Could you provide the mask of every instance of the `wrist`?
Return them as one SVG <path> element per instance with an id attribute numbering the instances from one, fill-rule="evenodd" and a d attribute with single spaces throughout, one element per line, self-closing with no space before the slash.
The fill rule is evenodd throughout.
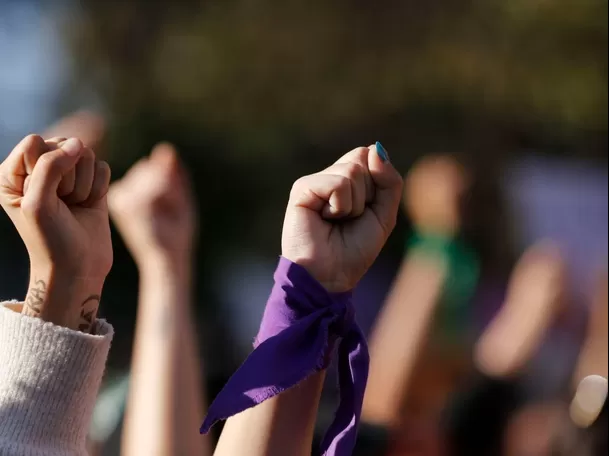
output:
<path id="1" fill-rule="evenodd" d="M 293 263 L 303 267 L 312 278 L 316 280 L 328 293 L 342 293 L 351 291 L 354 287 L 349 284 L 347 277 L 343 274 L 336 277 L 328 278 L 324 277 L 316 272 L 316 268 L 314 265 L 314 261 L 306 258 L 301 258 L 288 254 L 282 253 L 282 257 Z"/>
<path id="2" fill-rule="evenodd" d="M 189 290 L 191 285 L 193 266 L 193 259 L 188 255 L 181 256 L 167 255 L 149 255 L 137 262 L 140 274 L 140 279 L 142 286 L 148 289 L 161 287 L 164 288 L 179 288 L 183 290 Z"/>
<path id="3" fill-rule="evenodd" d="M 96 318 L 97 312 L 105 278 L 80 276 L 61 272 L 54 268 L 38 268 L 32 267 L 29 285 L 22 312 L 27 315 L 40 318 L 51 323 L 71 329 L 89 332 Z"/>
<path id="4" fill-rule="evenodd" d="M 187 273 L 192 269 L 193 258 L 189 255 L 175 255 L 162 253 L 160 254 L 150 254 L 142 256 L 141 260 L 136 261 L 139 270 L 141 274 L 147 275 L 182 276 Z"/>

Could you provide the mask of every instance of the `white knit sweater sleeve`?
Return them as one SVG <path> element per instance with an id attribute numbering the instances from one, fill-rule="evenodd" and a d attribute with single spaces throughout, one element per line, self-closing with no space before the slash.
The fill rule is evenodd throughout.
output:
<path id="1" fill-rule="evenodd" d="M 20 303 L 0 303 L 0 456 L 86 456 L 86 439 L 95 402 L 113 335 L 113 327 L 103 320 L 97 320 L 91 335 L 75 331 L 20 314 Z"/>

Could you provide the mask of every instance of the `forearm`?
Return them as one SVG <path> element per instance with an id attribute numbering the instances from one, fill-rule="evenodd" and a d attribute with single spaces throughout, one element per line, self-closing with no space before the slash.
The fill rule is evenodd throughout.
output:
<path id="1" fill-rule="evenodd" d="M 37 318 L 31 318 L 21 315 L 21 304 L 0 305 L 0 454 L 21 455 L 34 455 L 59 454 L 84 456 L 87 432 L 113 334 L 112 327 L 103 321 L 94 322 L 92 334 L 85 334 L 52 324 Z"/>
<path id="2" fill-rule="evenodd" d="M 190 271 L 188 267 L 151 263 L 141 268 L 140 292 L 129 396 L 125 424 L 125 430 L 122 445 L 124 455 L 148 454 L 153 455 L 194 454 L 208 454 L 207 439 L 197 433 L 203 417 L 199 361 L 196 351 L 195 339 L 190 312 L 191 296 Z"/>
<path id="3" fill-rule="evenodd" d="M 104 278 L 80 276 L 72 273 L 58 271 L 53 268 L 32 268 L 28 290 L 21 313 L 25 315 L 40 318 L 45 321 L 74 330 L 79 330 L 83 332 L 89 332 L 96 318 L 104 282 Z"/>
<path id="4" fill-rule="evenodd" d="M 442 286 L 443 272 L 441 264 L 422 258 L 412 258 L 405 261 L 397 275 L 395 283 L 375 326 L 370 342 L 370 373 L 363 406 L 362 417 L 364 421 L 373 424 L 390 426 L 396 423 L 412 371 L 425 341 Z"/>
<path id="5" fill-rule="evenodd" d="M 310 456 L 316 417 L 325 375 L 325 370 L 314 374 L 296 386 L 274 397 L 227 420 L 215 452 L 213 456 L 231 456 L 242 454 L 253 456 Z"/>
<path id="6" fill-rule="evenodd" d="M 179 343 L 181 348 L 180 353 L 178 370 L 179 374 L 178 386 L 173 392 L 176 396 L 178 415 L 174 425 L 181 445 L 179 454 L 208 456 L 212 454 L 211 440 L 209 436 L 200 434 L 199 430 L 205 415 L 204 410 L 206 402 L 202 372 L 194 321 L 189 307 L 183 320 L 184 324 L 180 327 L 179 334 L 181 338 Z"/>

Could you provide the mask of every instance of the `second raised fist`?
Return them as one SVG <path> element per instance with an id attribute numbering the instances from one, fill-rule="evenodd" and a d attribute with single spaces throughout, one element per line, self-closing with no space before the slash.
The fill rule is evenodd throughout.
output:
<path id="1" fill-rule="evenodd" d="M 142 267 L 160 261 L 180 264 L 189 262 L 192 254 L 195 231 L 195 207 L 188 177 L 179 160 L 176 150 L 170 144 L 162 143 L 155 147 L 150 156 L 142 159 L 135 164 L 122 179 L 112 185 L 109 194 L 109 204 L 112 217 L 135 260 Z"/>

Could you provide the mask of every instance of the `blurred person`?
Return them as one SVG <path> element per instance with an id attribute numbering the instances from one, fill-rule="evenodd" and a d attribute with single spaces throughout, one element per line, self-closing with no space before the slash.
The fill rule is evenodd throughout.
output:
<path id="1" fill-rule="evenodd" d="M 450 240 L 459 228 L 459 201 L 466 185 L 462 167 L 448 157 L 430 157 L 415 165 L 406 178 L 405 185 L 405 205 L 415 228 L 414 243 L 399 272 L 392 290 L 377 321 L 371 337 L 371 347 L 372 359 L 370 381 L 364 405 L 364 416 L 368 422 L 391 425 L 399 420 L 402 392 L 407 385 L 438 303 L 449 266 L 442 251 L 442 238 Z M 429 234 L 429 245 L 423 243 L 420 233 Z"/>
<path id="2" fill-rule="evenodd" d="M 474 315 L 472 303 L 476 296 L 481 274 L 481 261 L 477 250 L 464 233 L 468 231 L 469 201 L 476 182 L 472 173 L 454 157 L 447 155 L 427 156 L 415 164 L 406 177 L 404 196 L 404 204 L 414 229 L 407 245 L 407 253 L 393 286 L 374 327 L 371 338 L 371 365 L 370 380 L 364 403 L 363 418 L 366 423 L 376 427 L 385 428 L 394 433 L 396 454 L 443 454 L 439 430 L 439 417 L 450 392 L 458 380 L 468 369 L 469 348 L 474 334 Z"/>
<path id="3" fill-rule="evenodd" d="M 527 156 L 518 160 L 506 167 L 502 184 L 514 218 L 519 222 L 520 246 L 525 247 L 536 243 L 543 239 L 550 239 L 560 247 L 567 267 L 567 279 L 573 299 L 573 303 L 584 309 L 590 304 L 589 294 L 597 279 L 599 272 L 606 268 L 608 244 L 608 174 L 606 165 L 559 157 L 539 156 Z"/>
<path id="4" fill-rule="evenodd" d="M 531 247 L 522 255 L 511 276 L 505 301 L 499 312 L 486 328 L 475 344 L 474 359 L 476 369 L 473 376 L 463 386 L 464 390 L 456 396 L 451 407 L 447 412 L 447 435 L 452 454 L 471 456 L 493 454 L 501 454 L 504 435 L 512 417 L 527 400 L 523 378 L 525 370 L 534 358 L 549 330 L 564 305 L 564 264 L 554 245 L 543 243 Z M 539 418 L 530 423 L 538 426 L 537 435 L 546 424 L 544 410 Z M 538 417 L 533 410 L 528 416 Z"/>
<path id="5" fill-rule="evenodd" d="M 543 437 L 548 445 L 554 435 L 569 432 L 553 429 L 553 435 L 543 431 L 549 427 L 518 426 L 518 422 L 526 422 L 531 415 L 540 418 L 531 421 L 538 424 L 546 420 L 559 424 L 556 402 L 561 402 L 560 413 L 564 420 L 567 399 L 572 395 L 582 378 L 592 374 L 607 376 L 607 348 L 606 271 L 599 283 L 592 282 L 600 269 L 606 269 L 607 241 L 607 169 L 588 163 L 560 158 L 530 156 L 518 161 L 508 168 L 503 183 L 515 216 L 519 221 L 523 245 L 547 238 L 560 247 L 564 271 L 560 280 L 563 293 L 559 317 L 536 350 L 535 359 L 528 362 L 524 384 L 526 394 L 533 402 L 516 412 L 506 432 L 513 439 L 505 445 L 523 446 L 531 434 Z M 606 444 L 606 436 L 599 439 L 599 429 L 606 429 L 606 424 L 598 426 L 595 422 L 592 430 L 575 432 L 577 446 L 590 440 L 592 447 Z M 590 454 L 575 448 L 570 454 Z M 515 432 L 514 428 L 522 431 L 527 428 L 529 432 Z M 607 419 L 604 413 L 598 421 Z M 523 403 L 522 399 L 512 410 Z M 500 363 L 500 356 L 494 359 Z"/>
<path id="6" fill-rule="evenodd" d="M 565 300 L 569 295 L 565 279 L 565 264 L 555 247 L 545 242 L 529 249 L 523 256 L 516 268 L 512 278 L 506 304 L 477 343 L 476 359 L 479 370 L 496 382 L 506 385 L 523 372 L 541 346 L 544 336 L 569 302 Z M 569 389 L 569 393 L 562 393 L 541 401 L 525 402 L 527 396 L 513 397 L 509 413 L 504 420 L 503 435 L 500 441 L 506 456 L 525 454 L 535 456 L 552 456 L 556 452 L 575 456 L 599 454 L 588 447 L 599 437 L 595 435 L 589 436 L 577 430 L 568 415 L 566 401 L 575 389 Z M 587 341 L 581 348 L 578 365 L 573 374 L 573 382 L 576 387 L 584 377 L 594 374 L 606 376 L 607 339 L 606 306 L 606 276 L 593 294 L 595 302 L 591 313 Z M 471 441 L 480 441 L 476 427 L 471 427 Z M 491 446 L 497 453 L 496 444 L 489 442 L 479 454 L 486 454 Z M 472 454 L 471 447 L 461 448 L 461 454 Z"/>
<path id="7" fill-rule="evenodd" d="M 527 374 L 530 393 L 538 398 L 547 399 L 563 392 L 572 379 L 572 373 L 584 339 L 591 306 L 590 292 L 595 286 L 600 271 L 606 270 L 607 252 L 608 207 L 607 194 L 607 167 L 579 160 L 564 158 L 532 155 L 521 158 L 507 167 L 503 177 L 503 186 L 507 195 L 513 216 L 519 223 L 519 244 L 526 247 L 543 239 L 549 239 L 560 248 L 565 266 L 566 303 L 567 307 L 546 338 Z"/>
<path id="8" fill-rule="evenodd" d="M 106 198 L 110 179 L 110 169 L 106 163 L 97 160 L 93 151 L 76 138 L 56 138 L 46 141 L 36 135 L 30 135 L 18 144 L 0 166 L 0 203 L 14 224 L 24 243 L 30 259 L 30 284 L 23 302 L 12 301 L 0 305 L 0 437 L 0 453 L 14 455 L 85 455 L 87 432 L 113 334 L 113 328 L 103 320 L 97 319 L 97 311 L 105 279 L 111 267 L 113 258 Z"/>
<path id="9" fill-rule="evenodd" d="M 607 406 L 606 402 L 607 356 L 607 278 L 605 273 L 592 294 L 593 301 L 589 325 L 585 342 L 582 346 L 572 378 L 572 385 L 564 395 L 551 401 L 532 403 L 519 410 L 509 421 L 503 441 L 505 456 L 517 456 L 524 454 L 535 456 L 552 456 L 556 454 L 572 456 L 599 456 L 607 454 Z M 600 395 L 597 387 L 588 388 L 582 392 L 586 379 L 597 382 L 604 379 L 605 384 L 600 386 Z M 569 413 L 568 400 L 575 394 Z M 585 403 L 576 403 L 580 395 Z"/>
<path id="10" fill-rule="evenodd" d="M 122 438 L 122 455 L 210 455 L 211 451 L 209 438 L 200 436 L 197 431 L 204 416 L 203 383 L 194 322 L 191 314 L 193 266 L 195 248 L 196 212 L 188 176 L 178 158 L 176 150 L 170 144 L 158 144 L 149 156 L 134 164 L 123 179 L 111 185 L 108 197 L 111 216 L 132 254 L 140 272 L 140 287 L 134 350 L 129 383 L 129 392 Z"/>
<path id="11" fill-rule="evenodd" d="M 378 142 L 376 146 L 356 148 L 322 172 L 301 178 L 293 186 L 287 207 L 282 238 L 282 257 L 275 275 L 275 285 L 264 314 L 255 349 L 212 404 L 202 430 L 206 432 L 215 421 L 229 416 L 216 449 L 216 456 L 244 454 L 252 455 L 310 455 L 315 420 L 326 369 L 334 342 L 338 342 L 341 399 L 337 414 L 322 445 L 327 455 L 348 455 L 352 453 L 367 373 L 368 358 L 364 339 L 351 314 L 350 292 L 374 261 L 395 225 L 401 190 L 401 178 L 389 162 L 387 153 Z"/>

